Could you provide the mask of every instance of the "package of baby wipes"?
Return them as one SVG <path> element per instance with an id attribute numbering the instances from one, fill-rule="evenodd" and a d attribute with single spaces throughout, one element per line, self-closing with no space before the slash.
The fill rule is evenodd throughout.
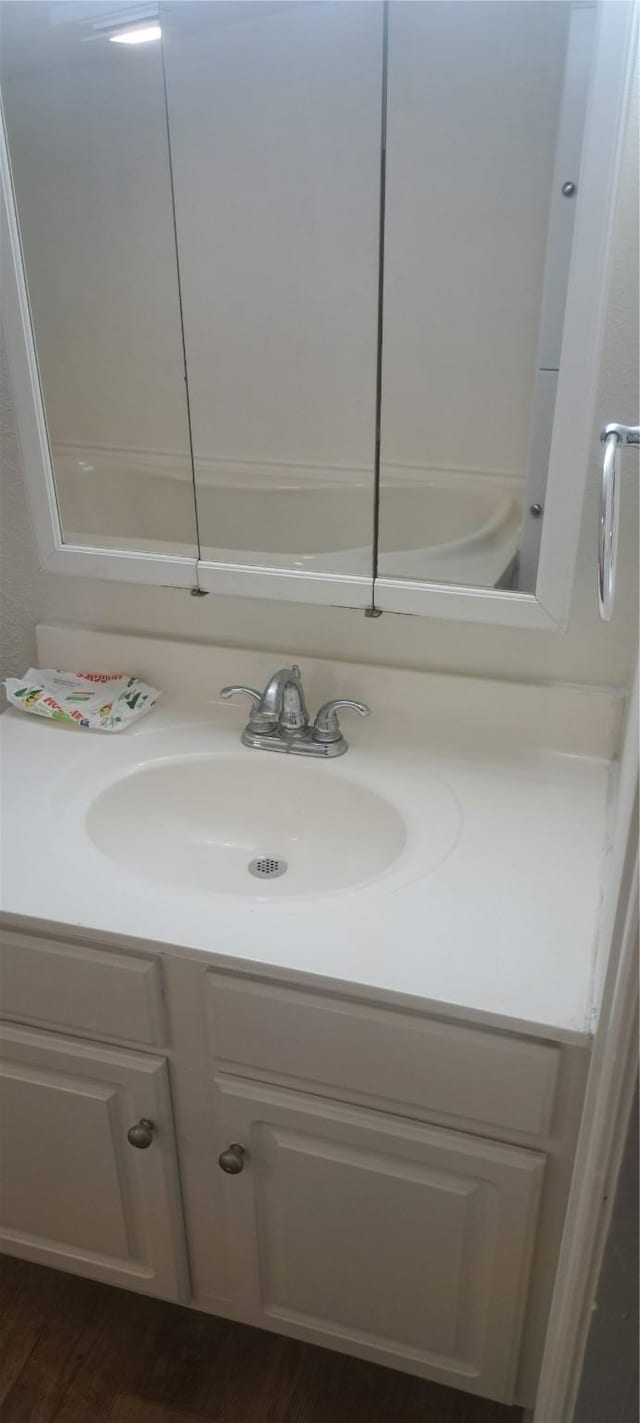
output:
<path id="1" fill-rule="evenodd" d="M 150 711 L 160 697 L 160 692 L 135 677 L 122 674 L 67 673 L 56 670 L 30 668 L 22 678 L 6 679 L 5 685 L 8 701 L 14 706 L 26 712 L 85 728 L 114 732 L 122 731 L 135 720 Z"/>

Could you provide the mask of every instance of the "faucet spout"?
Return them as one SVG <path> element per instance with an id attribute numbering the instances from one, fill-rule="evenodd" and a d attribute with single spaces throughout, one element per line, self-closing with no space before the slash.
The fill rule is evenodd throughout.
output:
<path id="1" fill-rule="evenodd" d="M 285 698 L 285 691 L 288 686 L 297 686 L 302 692 L 300 668 L 295 665 L 291 667 L 281 669 L 273 674 L 262 694 L 259 705 L 259 711 L 264 715 L 276 721 L 280 719 L 283 709 Z"/>
<path id="2" fill-rule="evenodd" d="M 300 668 L 295 663 L 292 667 L 281 669 L 272 676 L 263 693 L 258 710 L 265 720 L 275 721 L 286 732 L 302 732 L 307 728 L 309 720 L 302 685 Z"/>
<path id="3" fill-rule="evenodd" d="M 305 732 L 308 725 L 309 719 L 304 697 L 299 668 L 292 669 L 296 674 L 295 678 L 287 681 L 283 689 L 282 706 L 280 716 L 280 724 L 285 732 Z"/>

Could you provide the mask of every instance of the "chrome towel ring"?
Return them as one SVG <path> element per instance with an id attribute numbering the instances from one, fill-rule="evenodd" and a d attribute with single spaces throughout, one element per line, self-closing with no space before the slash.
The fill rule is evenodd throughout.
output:
<path id="1" fill-rule="evenodd" d="M 621 445 L 640 445 L 640 427 L 631 427 L 611 422 L 602 429 L 600 439 L 604 446 L 602 470 L 598 540 L 598 606 L 601 619 L 606 622 L 611 620 L 615 597 L 617 558 L 619 526 L 619 470 Z"/>

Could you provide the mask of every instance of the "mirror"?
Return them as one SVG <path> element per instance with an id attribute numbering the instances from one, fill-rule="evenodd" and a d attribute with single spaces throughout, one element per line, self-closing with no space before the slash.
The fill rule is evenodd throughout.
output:
<path id="1" fill-rule="evenodd" d="M 592 44 L 594 7 L 574 6 L 562 0 L 455 0 L 394 0 L 389 9 L 380 496 L 379 575 L 479 587 L 534 590 L 555 397 Z"/>
<path id="2" fill-rule="evenodd" d="M 196 556 L 197 550 L 174 235 L 161 44 L 111 42 L 124 29 L 131 6 L 110 3 L 108 18 L 96 4 L 5 1 L 2 6 L 1 80 L 4 110 L 31 312 L 64 544 Z"/>
<path id="3" fill-rule="evenodd" d="M 633 6 L 574 0 L 164 0 L 29 0 L 4 0 L 0 72 L 15 196 L 0 142 L 0 191 L 8 236 L 4 314 L 28 481 L 42 566 L 214 591 L 540 627 L 566 622 L 577 552 L 610 251 L 633 50 Z"/>
<path id="4" fill-rule="evenodd" d="M 200 544 L 202 560 L 323 574 L 371 575 L 374 505 L 383 6 L 375 0 L 323 0 L 322 4 L 257 2 L 204 3 L 176 0 L 159 6 L 164 42 Z"/>

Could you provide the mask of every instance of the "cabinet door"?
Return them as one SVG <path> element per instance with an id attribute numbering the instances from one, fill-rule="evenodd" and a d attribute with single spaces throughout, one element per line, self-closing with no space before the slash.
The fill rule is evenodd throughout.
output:
<path id="1" fill-rule="evenodd" d="M 511 1400 L 544 1162 L 543 1155 L 390 1116 L 220 1075 L 215 1081 L 220 1150 L 234 1143 L 245 1147 L 244 1170 L 226 1178 L 227 1233 L 236 1312 L 245 1320 L 502 1400 Z"/>
<path id="2" fill-rule="evenodd" d="M 373 558 L 381 122 L 383 71 L 383 6 L 375 0 L 326 4 L 207 4 L 165 0 L 160 4 L 173 165 L 176 220 L 201 558 L 201 587 L 215 591 L 293 598 L 313 588 L 312 600 L 364 607 L 370 602 Z"/>
<path id="3" fill-rule="evenodd" d="M 11 1254 L 150 1294 L 177 1299 L 185 1296 L 186 1264 L 167 1069 L 165 1059 L 101 1047 L 40 1032 L 5 1026 L 0 1032 L 0 1248 Z M 154 1124 L 153 1139 L 148 1149 L 137 1149 L 128 1142 L 128 1129 L 143 1117 Z"/>
<path id="4" fill-rule="evenodd" d="M 42 392 L 53 475 L 45 489 L 42 471 L 38 509 L 50 501 L 59 518 L 58 548 L 67 546 L 73 567 L 81 549 L 104 551 L 105 567 L 117 567 L 106 551 L 125 556 L 123 571 L 159 556 L 158 576 L 171 569 L 184 587 L 192 583 L 198 550 L 182 338 L 162 45 L 110 43 L 91 23 L 106 10 L 116 26 L 121 5 L 58 12 L 61 23 L 48 5 L 3 6 L 0 82 L 29 299 L 22 318 L 27 327 L 31 316 Z M 16 363 L 14 379 L 23 396 L 24 367 Z M 97 573 L 101 565 L 85 557 L 84 571 Z"/>
<path id="5" fill-rule="evenodd" d="M 384 332 L 379 570 L 383 576 L 494 587 L 503 578 L 517 551 L 526 480 L 537 348 L 555 158 L 561 114 L 571 7 L 565 4 L 495 4 L 488 0 L 449 4 L 402 3 L 390 6 L 389 33 Z M 564 310 L 566 279 L 556 285 L 555 305 Z M 575 206 L 560 197 L 563 218 L 571 219 Z M 556 355 L 544 364 L 558 366 Z"/>

